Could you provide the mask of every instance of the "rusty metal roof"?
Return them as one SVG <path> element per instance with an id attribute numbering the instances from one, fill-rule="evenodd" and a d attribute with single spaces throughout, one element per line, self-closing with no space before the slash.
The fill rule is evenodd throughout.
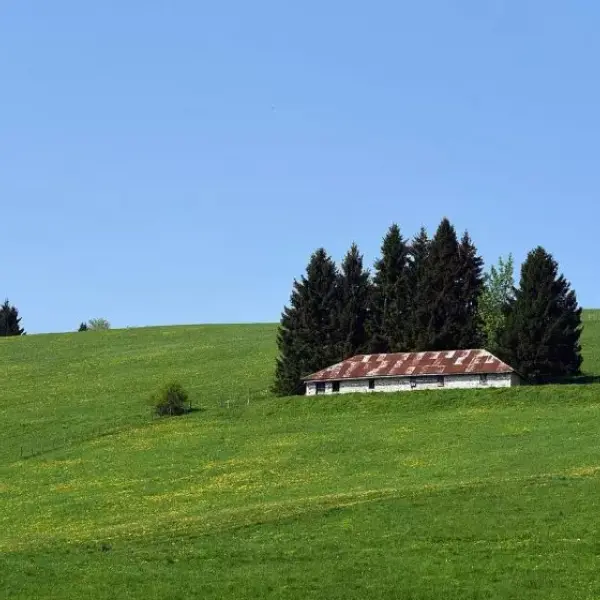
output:
<path id="1" fill-rule="evenodd" d="M 358 355 L 324 369 L 305 378 L 305 381 L 319 381 L 357 379 L 383 377 L 392 377 L 463 374 L 499 374 L 516 372 L 511 367 L 487 351 L 480 349 L 468 349 L 466 350 L 435 351 L 362 355 Z"/>

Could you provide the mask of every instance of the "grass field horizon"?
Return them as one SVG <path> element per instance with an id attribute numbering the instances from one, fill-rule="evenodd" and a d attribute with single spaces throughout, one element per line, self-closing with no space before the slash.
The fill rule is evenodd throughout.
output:
<path id="1" fill-rule="evenodd" d="M 68 334 L 41 334 L 0 341 L 0 358 L 8 375 L 0 381 L 0 503 L 0 597 L 12 598 L 221 598 L 600 598 L 598 526 L 595 519 L 600 505 L 600 385 L 594 383 L 487 390 L 455 390 L 310 398 L 273 398 L 269 391 L 276 353 L 274 324 L 152 327 Z M 182 382 L 199 411 L 177 419 L 153 420 L 147 398 L 170 379 Z M 600 310 L 584 311 L 583 370 L 587 375 L 600 376 Z"/>

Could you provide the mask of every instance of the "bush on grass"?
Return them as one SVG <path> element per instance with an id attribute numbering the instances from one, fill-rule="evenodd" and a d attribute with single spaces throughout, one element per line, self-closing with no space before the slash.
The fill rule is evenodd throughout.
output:
<path id="1" fill-rule="evenodd" d="M 104 318 L 95 318 L 89 320 L 87 325 L 89 330 L 96 331 L 105 331 L 111 329 L 111 326 L 108 320 Z"/>
<path id="2" fill-rule="evenodd" d="M 190 412 L 191 406 L 188 399 L 189 397 L 187 391 L 178 383 L 174 382 L 165 387 L 153 397 L 153 404 L 155 409 L 155 413 L 159 416 L 177 416 Z"/>

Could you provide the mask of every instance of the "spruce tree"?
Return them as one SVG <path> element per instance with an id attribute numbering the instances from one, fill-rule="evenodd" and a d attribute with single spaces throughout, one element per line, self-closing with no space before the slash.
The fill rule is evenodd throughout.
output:
<path id="1" fill-rule="evenodd" d="M 414 334 L 414 351 L 457 349 L 460 343 L 464 314 L 462 309 L 463 297 L 461 279 L 461 265 L 458 242 L 455 229 L 446 217 L 441 222 L 430 244 L 418 297 L 415 303 L 413 328 Z"/>
<path id="2" fill-rule="evenodd" d="M 369 335 L 369 351 L 373 353 L 400 352 L 406 350 L 408 341 L 409 292 L 408 267 L 408 249 L 406 241 L 402 236 L 398 225 L 392 224 L 383 240 L 381 248 L 381 256 L 375 263 L 368 329 Z"/>
<path id="3" fill-rule="evenodd" d="M 578 306 L 576 295 L 563 275 L 558 273 L 558 264 L 544 248 L 539 246 L 529 253 L 521 269 L 520 283 L 507 311 L 505 329 L 502 338 L 499 353 L 504 360 L 530 381 L 536 383 L 551 381 L 562 377 L 580 374 L 582 361 L 580 339 L 582 329 L 581 316 L 582 309 Z"/>
<path id="4" fill-rule="evenodd" d="M 416 318 L 417 308 L 423 301 L 427 302 L 427 291 L 424 287 L 424 282 L 428 258 L 430 242 L 426 229 L 421 227 L 419 234 L 413 238 L 409 248 L 408 278 L 409 300 L 409 316 L 407 324 L 408 334 L 408 340 L 407 349 L 413 351 L 417 349 L 417 334 L 419 327 Z"/>
<path id="5" fill-rule="evenodd" d="M 20 326 L 21 318 L 19 317 L 17 307 L 11 306 L 7 298 L 0 308 L 0 336 L 19 336 L 25 334 L 24 329 Z"/>
<path id="6" fill-rule="evenodd" d="M 294 282 L 289 306 L 285 307 L 281 317 L 277 338 L 279 354 L 276 364 L 276 370 L 273 388 L 278 395 L 304 394 L 305 388 L 302 382 L 303 377 L 337 362 L 339 346 L 339 339 L 336 329 L 337 289 L 338 274 L 335 264 L 323 248 L 314 251 L 306 270 L 306 274 Z"/>
<path id="7" fill-rule="evenodd" d="M 484 281 L 483 272 L 483 260 L 479 255 L 467 231 L 465 232 L 458 247 L 460 268 L 459 273 L 461 301 L 461 327 L 456 349 L 465 349 L 480 348 L 484 343 L 483 326 L 479 311 L 479 303 L 483 290 Z"/>
<path id="8" fill-rule="evenodd" d="M 82 321 L 79 327 L 78 332 L 88 331 L 88 327 L 86 323 Z"/>
<path id="9" fill-rule="evenodd" d="M 367 351 L 367 320 L 369 312 L 370 294 L 370 274 L 363 266 L 363 258 L 356 244 L 352 244 L 341 265 L 341 271 L 338 278 L 338 306 L 336 320 L 337 333 L 339 340 L 338 360 L 340 361 L 363 352 Z"/>

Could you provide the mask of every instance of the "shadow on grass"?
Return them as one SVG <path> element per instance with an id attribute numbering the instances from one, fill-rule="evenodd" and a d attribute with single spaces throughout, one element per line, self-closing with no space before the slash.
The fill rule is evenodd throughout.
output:
<path id="1" fill-rule="evenodd" d="M 600 375 L 586 374 L 576 376 L 571 376 L 550 378 L 546 378 L 536 381 L 530 381 L 526 380 L 521 384 L 524 386 L 532 386 L 536 387 L 550 385 L 573 385 L 582 384 L 586 385 L 595 384 L 600 384 Z"/>
<path id="2" fill-rule="evenodd" d="M 583 375 L 564 378 L 555 383 L 574 384 L 596 384 L 600 383 L 600 375 L 585 374 Z"/>
<path id="3" fill-rule="evenodd" d="M 193 406 L 191 407 L 187 407 L 185 411 L 179 414 L 171 414 L 167 413 L 163 414 L 157 414 L 155 410 L 151 412 L 151 419 L 170 419 L 181 418 L 191 414 L 198 413 L 206 412 L 206 409 L 202 407 Z"/>

